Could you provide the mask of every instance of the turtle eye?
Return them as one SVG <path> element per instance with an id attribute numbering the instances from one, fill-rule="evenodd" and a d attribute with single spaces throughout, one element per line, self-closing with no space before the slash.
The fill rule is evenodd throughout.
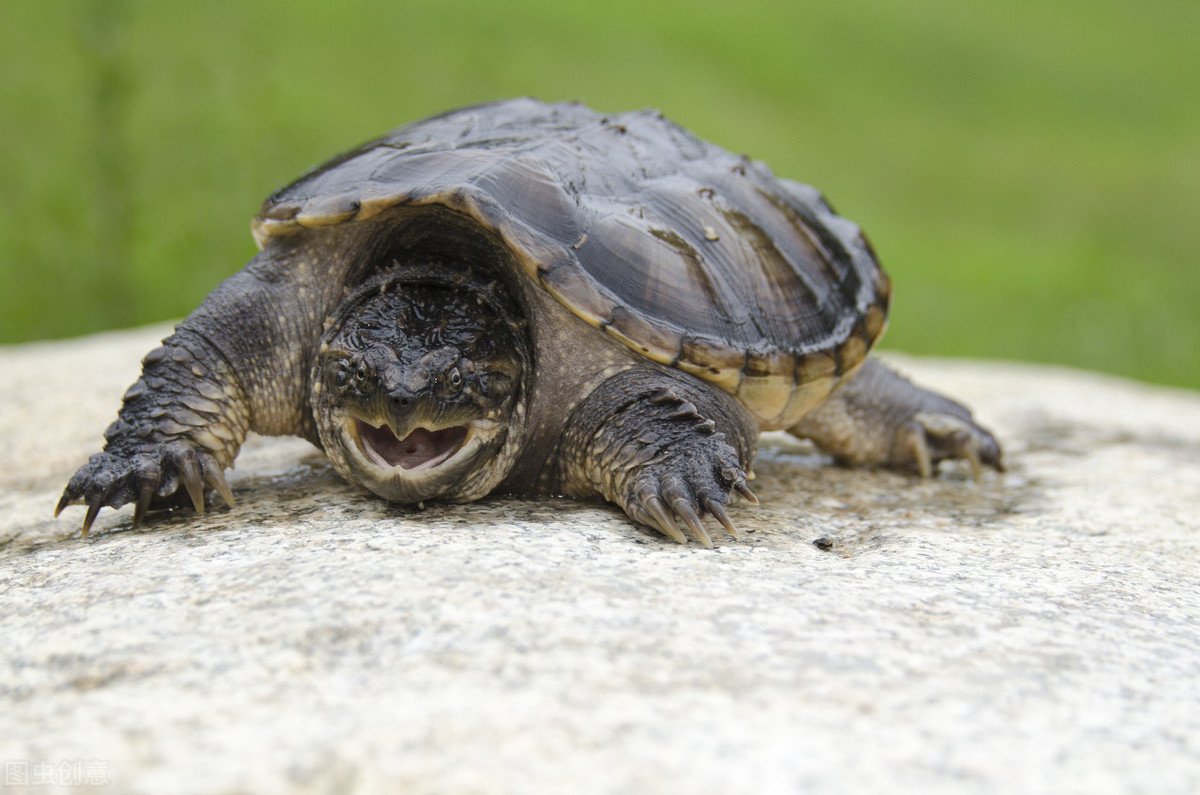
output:
<path id="1" fill-rule="evenodd" d="M 461 391 L 463 384 L 463 378 L 458 366 L 453 366 L 443 375 L 443 380 L 448 390 L 452 394 L 456 394 Z"/>
<path id="2" fill-rule="evenodd" d="M 357 368 L 355 375 L 356 380 L 361 384 L 367 380 L 368 374 L 368 370 L 365 363 L 360 363 Z"/>

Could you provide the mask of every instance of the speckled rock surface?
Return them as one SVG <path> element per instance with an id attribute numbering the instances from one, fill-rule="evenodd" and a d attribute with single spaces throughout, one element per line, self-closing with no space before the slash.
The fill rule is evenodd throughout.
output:
<path id="1" fill-rule="evenodd" d="M 232 476 L 237 510 L 161 516 L 134 530 L 129 509 L 104 512 L 87 540 L 78 536 L 81 507 L 50 517 L 65 479 L 96 447 L 143 355 L 168 330 L 160 327 L 67 342 L 0 349 L 0 752 L 6 784 L 75 792 L 100 784 L 110 792 L 701 793 L 758 792 L 1200 792 L 1200 396 L 1080 373 L 1011 364 L 899 360 L 911 375 L 968 401 L 1006 443 L 1010 473 L 974 484 L 955 468 L 928 482 L 897 474 L 837 469 L 797 442 L 770 437 L 756 467 L 763 508 L 737 507 L 743 541 L 680 547 L 643 532 L 601 505 L 503 499 L 416 511 L 393 507 L 340 482 L 312 447 L 294 440 L 253 439 Z"/>

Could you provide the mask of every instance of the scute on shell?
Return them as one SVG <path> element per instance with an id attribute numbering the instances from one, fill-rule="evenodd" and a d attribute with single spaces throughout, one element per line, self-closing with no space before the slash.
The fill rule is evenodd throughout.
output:
<path id="1" fill-rule="evenodd" d="M 891 286 L 856 224 L 837 216 L 814 188 L 775 177 L 767 167 L 701 140 L 652 110 L 605 116 L 579 104 L 544 104 L 528 98 L 474 106 L 410 124 L 313 170 L 268 199 L 252 224 L 259 247 L 303 230 L 367 219 L 401 206 L 440 205 L 466 215 L 502 240 L 524 271 L 580 317 L 645 356 L 701 377 L 738 396 L 767 429 L 790 427 L 859 366 L 885 326 Z"/>

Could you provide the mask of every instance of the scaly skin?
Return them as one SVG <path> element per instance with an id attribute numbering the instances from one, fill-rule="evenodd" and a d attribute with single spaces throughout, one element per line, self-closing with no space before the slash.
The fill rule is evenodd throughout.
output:
<path id="1" fill-rule="evenodd" d="M 623 508 L 632 519 L 654 528 L 680 543 L 687 541 L 679 525 L 683 524 L 707 548 L 713 544 L 700 519 L 706 515 L 712 516 L 734 537 L 737 532 L 725 509 L 735 491 L 755 503 L 757 499 L 745 483 L 757 444 L 757 426 L 742 407 L 722 392 L 706 388 L 688 376 L 669 369 L 648 366 L 625 371 L 603 383 L 577 407 L 563 433 L 556 453 L 560 493 L 576 496 L 599 495 Z"/>
<path id="2" fill-rule="evenodd" d="M 152 507 L 187 501 L 201 512 L 210 487 L 231 505 L 234 498 L 221 472 L 232 464 L 248 432 L 302 436 L 321 446 L 317 425 L 329 410 L 324 397 L 313 400 L 315 384 L 337 385 L 337 368 L 314 379 L 325 322 L 343 302 L 343 280 L 364 278 L 330 264 L 312 265 L 327 244 L 317 238 L 294 248 L 274 247 L 218 287 L 161 347 L 145 357 L 142 377 L 128 390 L 117 420 L 107 431 L 105 450 L 91 458 L 71 479 L 57 508 L 85 503 L 85 534 L 102 507 L 135 503 L 135 523 Z M 476 499 L 503 479 L 517 458 L 524 462 L 502 489 L 610 500 L 634 519 L 682 543 L 685 529 L 707 546 L 712 542 L 702 522 L 709 515 L 731 533 L 736 531 L 725 509 L 735 493 L 756 500 L 745 482 L 757 442 L 758 422 L 731 396 L 686 374 L 596 343 L 599 333 L 554 303 L 560 328 L 545 311 L 536 317 L 545 330 L 536 362 L 522 352 L 507 365 L 503 357 L 486 366 L 522 379 L 521 395 L 553 371 L 558 378 L 530 417 L 523 401 L 494 415 L 506 425 L 502 449 L 478 463 L 493 469 L 483 480 L 448 464 L 444 475 L 427 470 L 418 491 L 384 495 L 407 502 L 427 498 Z M 942 459 L 964 458 L 976 472 L 986 466 L 1002 469 L 998 444 L 960 404 L 915 386 L 871 359 L 858 374 L 790 431 L 809 438 L 844 463 L 912 468 L 928 476 Z M 465 339 L 522 339 L 522 325 L 511 309 L 493 309 L 492 320 L 475 318 Z M 432 358 L 415 350 L 391 358 L 398 362 L 422 362 L 430 388 L 452 373 L 450 347 L 439 342 Z M 378 384 L 415 384 L 416 370 L 390 379 L 379 374 Z M 381 318 L 352 314 L 346 322 L 380 326 Z M 595 387 L 584 385 L 588 373 L 615 372 Z M 465 346 L 463 376 L 471 375 L 475 355 Z M 428 421 L 441 410 L 413 399 Z M 445 310 L 463 314 L 465 304 L 448 302 Z M 395 429 L 404 429 L 407 419 L 386 418 Z M 353 248 L 338 261 L 354 261 Z M 509 399 L 497 392 L 498 408 Z M 365 395 L 363 406 L 379 402 Z M 383 415 L 362 418 L 378 423 Z"/>
<path id="3" fill-rule="evenodd" d="M 508 473 L 524 430 L 524 383 L 528 366 L 527 337 L 523 323 L 505 289 L 497 281 L 474 278 L 468 271 L 420 264 L 384 270 L 346 298 L 324 332 L 313 370 L 312 407 L 322 446 L 340 475 L 400 504 L 430 500 L 467 501 L 485 497 Z"/>
<path id="4" fill-rule="evenodd" d="M 879 466 L 914 469 L 926 478 L 932 475 L 939 461 L 951 459 L 966 459 L 977 479 L 985 466 L 1003 472 L 1000 447 L 992 434 L 974 421 L 969 410 L 953 400 L 915 385 L 877 360 L 869 358 L 857 374 L 788 431 L 794 435 L 810 439 L 841 463 L 852 465 Z"/>
<path id="5" fill-rule="evenodd" d="M 86 535 L 101 508 L 135 503 L 135 522 L 139 522 L 147 509 L 182 502 L 181 487 L 197 511 L 204 511 L 204 492 L 211 486 L 229 504 L 234 499 L 221 471 L 233 463 L 248 432 L 317 438 L 308 403 L 308 372 L 323 320 L 342 291 L 337 279 L 317 280 L 311 263 L 318 252 L 302 247 L 279 246 L 256 257 L 249 266 L 223 282 L 143 363 L 142 376 L 127 392 L 117 419 L 105 432 L 106 446 L 71 478 L 57 506 L 56 515 L 71 503 L 88 505 L 82 529 Z"/>
<path id="6" fill-rule="evenodd" d="M 183 327 L 143 359 L 143 375 L 127 391 L 117 420 L 107 429 L 105 450 L 95 455 L 70 479 L 55 515 L 71 502 L 82 501 L 89 505 L 83 527 L 85 535 L 101 507 L 136 503 L 134 523 L 139 522 L 152 501 L 169 499 L 182 485 L 197 511 L 204 511 L 204 489 L 212 486 L 230 506 L 234 499 L 222 471 L 231 465 L 250 427 L 246 396 L 224 360 L 202 337 Z"/>

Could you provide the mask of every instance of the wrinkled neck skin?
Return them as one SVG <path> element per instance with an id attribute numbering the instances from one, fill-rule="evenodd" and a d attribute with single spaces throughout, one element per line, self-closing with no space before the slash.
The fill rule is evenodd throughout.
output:
<path id="1" fill-rule="evenodd" d="M 400 266 L 371 280 L 346 297 L 326 325 L 312 373 L 311 402 L 321 444 L 340 475 L 396 503 L 420 503 L 427 500 L 470 501 L 488 494 L 510 471 L 524 432 L 525 396 L 524 379 L 530 367 L 525 323 L 501 284 L 435 264 Z"/>

